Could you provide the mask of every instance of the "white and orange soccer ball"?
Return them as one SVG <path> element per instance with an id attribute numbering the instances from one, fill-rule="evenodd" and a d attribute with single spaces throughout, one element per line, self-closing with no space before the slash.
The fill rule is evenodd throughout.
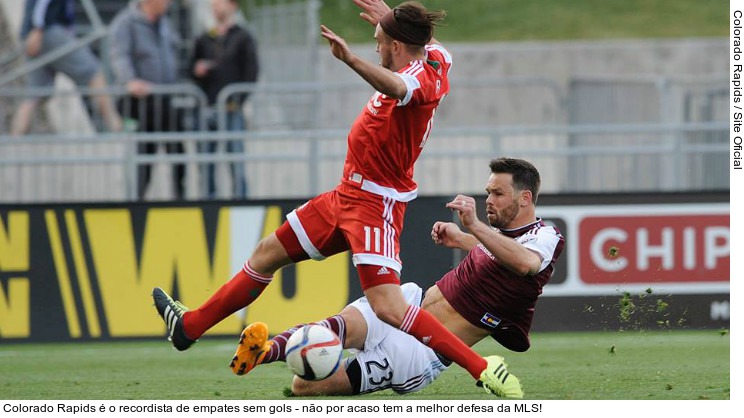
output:
<path id="1" fill-rule="evenodd" d="M 322 380 L 332 375 L 339 367 L 343 352 L 343 346 L 337 335 L 329 329 L 319 325 L 306 325 L 294 332 L 288 340 L 285 351 L 286 355 L 286 364 L 294 374 L 305 380 Z"/>

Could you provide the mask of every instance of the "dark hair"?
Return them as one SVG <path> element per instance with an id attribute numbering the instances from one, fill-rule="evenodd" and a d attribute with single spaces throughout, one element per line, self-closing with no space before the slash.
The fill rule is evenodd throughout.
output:
<path id="1" fill-rule="evenodd" d="M 492 160 L 489 165 L 492 173 L 496 174 L 501 173 L 507 173 L 512 175 L 513 184 L 516 190 L 531 190 L 533 203 L 536 203 L 540 187 L 540 175 L 536 167 L 526 160 L 502 157 L 497 159 Z"/>
<path id="2" fill-rule="evenodd" d="M 419 46 L 423 46 L 429 43 L 433 37 L 434 27 L 440 23 L 446 15 L 446 12 L 442 10 L 436 11 L 429 11 L 421 4 L 415 1 L 406 1 L 392 9 L 389 16 L 384 16 L 380 21 L 383 30 L 391 37 L 407 44 Z"/>

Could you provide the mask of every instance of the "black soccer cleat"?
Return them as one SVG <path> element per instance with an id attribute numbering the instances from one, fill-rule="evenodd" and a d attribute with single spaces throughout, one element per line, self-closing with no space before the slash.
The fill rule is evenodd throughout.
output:
<path id="1" fill-rule="evenodd" d="M 168 333 L 168 340 L 172 342 L 173 346 L 180 351 L 184 351 L 197 341 L 187 337 L 183 328 L 183 315 L 188 309 L 181 303 L 172 299 L 167 293 L 157 286 L 153 290 L 152 295 L 155 306 L 159 314 L 165 323 Z"/>

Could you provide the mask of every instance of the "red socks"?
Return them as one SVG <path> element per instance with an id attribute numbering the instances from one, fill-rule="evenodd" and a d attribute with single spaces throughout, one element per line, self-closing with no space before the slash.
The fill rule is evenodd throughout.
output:
<path id="1" fill-rule="evenodd" d="M 196 340 L 210 328 L 235 312 L 251 304 L 271 281 L 274 276 L 265 276 L 254 271 L 246 261 L 243 269 L 236 274 L 232 279 L 226 283 L 208 300 L 197 309 L 188 311 L 184 314 L 183 321 L 185 334 L 191 339 Z"/>
<path id="2" fill-rule="evenodd" d="M 476 380 L 480 379 L 481 372 L 488 366 L 486 360 L 479 355 L 443 326 L 432 314 L 416 306 L 410 304 L 399 329 L 413 336 L 432 349 L 466 369 Z"/>

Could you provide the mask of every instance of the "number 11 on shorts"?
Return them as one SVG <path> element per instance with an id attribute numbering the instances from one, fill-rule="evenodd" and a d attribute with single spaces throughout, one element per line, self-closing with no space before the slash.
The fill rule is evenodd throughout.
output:
<path id="1" fill-rule="evenodd" d="M 381 231 L 379 227 L 375 227 L 373 228 L 369 226 L 364 226 L 365 236 L 365 251 L 372 251 L 371 240 L 372 231 L 374 231 L 374 252 L 380 254 L 380 241 Z"/>

